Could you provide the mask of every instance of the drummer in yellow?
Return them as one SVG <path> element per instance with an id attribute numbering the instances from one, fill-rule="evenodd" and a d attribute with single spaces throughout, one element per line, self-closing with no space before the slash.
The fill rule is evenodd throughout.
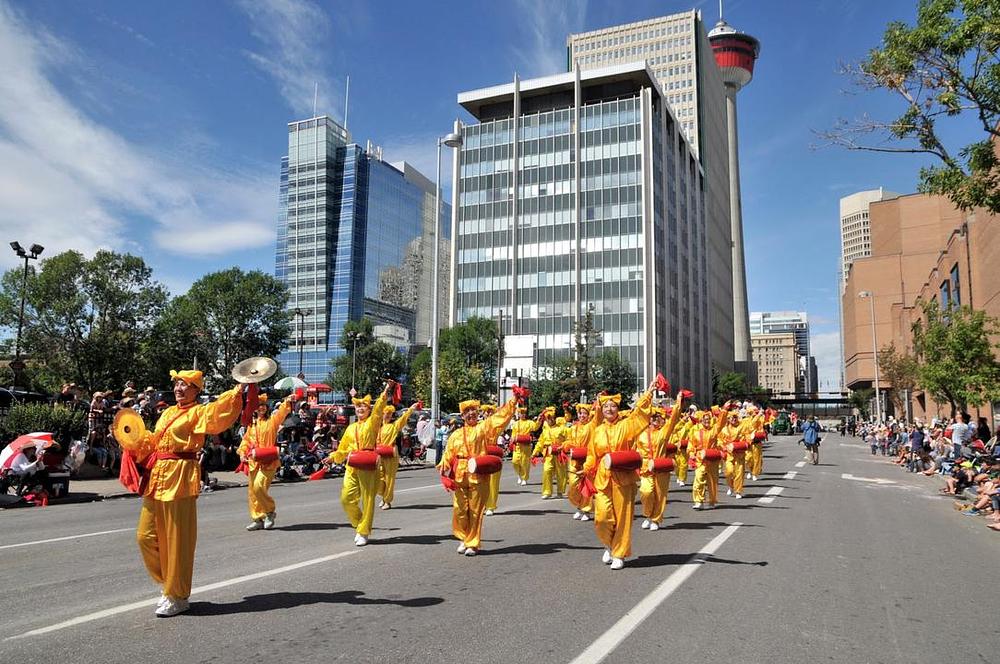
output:
<path id="1" fill-rule="evenodd" d="M 531 465 L 532 447 L 533 443 L 531 436 L 541 425 L 540 420 L 533 420 L 527 419 L 527 409 L 523 407 L 518 407 L 515 420 L 511 426 L 511 441 L 514 446 L 514 451 L 512 457 L 512 463 L 518 476 L 517 485 L 526 486 L 528 482 Z"/>
<path id="2" fill-rule="evenodd" d="M 486 506 L 485 516 L 492 516 L 498 506 L 500 483 L 502 472 L 502 468 L 500 472 L 494 473 L 489 476 L 489 491 Z M 481 404 L 480 411 L 480 420 L 488 420 L 496 411 L 496 406 L 492 404 Z M 490 432 L 487 437 L 488 445 L 500 446 L 498 440 L 503 428 Z"/>
<path id="3" fill-rule="evenodd" d="M 357 530 L 354 541 L 356 546 L 366 546 L 372 529 L 378 478 L 378 469 L 358 469 L 347 464 L 340 499 L 343 508 L 351 524 Z M 362 398 L 352 398 L 358 420 L 348 425 L 343 434 L 337 448 L 324 461 L 325 465 L 331 462 L 342 464 L 346 462 L 351 452 L 366 450 L 374 451 L 378 441 L 378 434 L 387 400 L 388 391 L 393 384 L 390 380 L 373 405 L 371 395 L 366 395 Z"/>
<path id="4" fill-rule="evenodd" d="M 675 469 L 677 476 L 676 481 L 679 486 L 685 486 L 687 481 L 690 456 L 688 451 L 689 443 L 689 435 L 698 422 L 697 418 L 695 417 L 696 407 L 691 405 L 676 428 L 671 441 L 678 447 L 675 458 Z"/>
<path id="5" fill-rule="evenodd" d="M 485 454 L 490 436 L 506 427 L 514 413 L 517 403 L 516 399 L 512 399 L 489 417 L 481 420 L 479 415 L 480 403 L 474 400 L 464 401 L 458 405 L 464 425 L 449 436 L 438 471 L 452 479 L 456 486 L 453 499 L 453 536 L 460 541 L 457 552 L 469 556 L 475 556 L 480 548 L 483 519 L 489 492 L 489 480 L 468 471 L 468 460 Z"/>
<path id="6" fill-rule="evenodd" d="M 708 502 L 707 509 L 713 509 L 717 502 L 717 491 L 719 468 L 719 460 L 706 458 L 706 453 L 711 449 L 718 449 L 718 435 L 726 423 L 725 410 L 719 410 L 719 416 L 713 425 L 711 409 L 698 413 L 700 423 L 692 429 L 689 435 L 689 442 L 688 453 L 698 460 L 692 489 L 693 509 L 702 509 L 706 502 L 706 491 Z"/>
<path id="7" fill-rule="evenodd" d="M 592 436 L 583 472 L 592 478 L 597 492 L 594 499 L 595 529 L 598 537 L 605 547 L 601 560 L 615 570 L 624 568 L 624 559 L 631 555 L 631 527 L 633 518 L 637 478 L 636 471 L 611 470 L 603 465 L 602 460 L 605 455 L 611 452 L 635 449 L 636 440 L 649 423 L 651 402 L 655 383 L 651 384 L 639 398 L 628 418 L 619 417 L 620 395 L 600 395 L 599 402 L 602 413 L 602 422 L 597 427 Z"/>
<path id="8" fill-rule="evenodd" d="M 390 510 L 394 497 L 394 490 L 399 463 L 399 453 L 397 443 L 401 431 L 419 404 L 415 403 L 399 417 L 392 421 L 396 410 L 393 405 L 386 405 L 383 411 L 383 421 L 378 436 L 378 446 L 391 447 L 392 456 L 381 456 L 378 471 L 378 494 L 381 498 L 381 510 Z"/>
<path id="9" fill-rule="evenodd" d="M 136 533 L 138 545 L 147 570 L 154 581 L 162 586 L 162 595 L 155 614 L 161 617 L 173 616 L 188 610 L 197 537 L 197 515 L 196 502 L 200 489 L 200 469 L 198 454 L 204 445 L 206 436 L 222 433 L 236 421 L 242 409 L 242 384 L 221 394 L 212 403 L 198 404 L 198 398 L 204 386 L 203 374 L 199 371 L 170 371 L 176 404 L 166 409 L 159 418 L 153 432 L 146 435 L 134 451 L 136 457 L 149 471 Z"/>
<path id="10" fill-rule="evenodd" d="M 565 426 L 565 419 L 560 425 L 555 415 L 555 408 L 551 406 L 544 408 L 541 414 L 544 420 L 542 432 L 532 453 L 532 457 L 543 457 L 542 486 L 542 499 L 550 499 L 552 495 L 552 488 L 555 483 L 558 497 L 562 498 L 565 491 L 565 479 L 560 476 L 558 469 L 558 456 L 562 448 L 563 442 L 568 432 Z"/>
<path id="11" fill-rule="evenodd" d="M 260 395 L 260 404 L 255 414 L 253 421 L 246 431 L 237 452 L 242 462 L 247 464 L 249 481 L 248 486 L 248 500 L 251 522 L 246 528 L 249 531 L 274 528 L 276 508 L 274 499 L 269 495 L 269 488 L 280 465 L 279 459 L 261 463 L 254 458 L 253 451 L 260 448 L 276 447 L 278 430 L 291 411 L 292 407 L 293 397 L 289 395 L 268 418 L 267 395 Z"/>
<path id="12" fill-rule="evenodd" d="M 573 449 L 581 449 L 586 451 L 589 447 L 593 432 L 600 420 L 600 410 L 595 400 L 595 404 L 576 403 L 577 420 L 573 426 L 564 446 Z M 571 459 L 568 471 L 569 476 L 568 499 L 577 509 L 573 516 L 574 520 L 588 521 L 592 518 L 593 506 L 593 496 L 584 497 L 581 489 L 583 480 L 582 471 L 585 463 L 585 459 Z"/>
<path id="13" fill-rule="evenodd" d="M 644 467 L 640 475 L 639 493 L 644 517 L 641 528 L 655 531 L 659 529 L 666 507 L 670 483 L 670 472 L 655 473 L 647 467 L 654 459 L 667 457 L 665 449 L 681 416 L 681 404 L 682 396 L 678 394 L 677 401 L 671 411 L 669 420 L 664 424 L 666 412 L 663 408 L 653 408 L 650 427 L 640 435 L 637 446 L 643 457 Z"/>
<path id="14" fill-rule="evenodd" d="M 719 433 L 718 441 L 719 445 L 726 453 L 724 472 L 728 487 L 726 494 L 740 500 L 743 496 L 744 477 L 746 450 L 734 450 L 734 444 L 738 442 L 746 442 L 752 434 L 752 423 L 748 420 L 741 420 L 738 412 L 734 410 L 728 413 L 726 424 Z M 751 425 L 749 433 L 747 424 Z"/>
<path id="15" fill-rule="evenodd" d="M 756 407 L 751 407 L 749 415 L 747 419 L 748 437 L 751 442 L 751 447 L 748 456 L 747 478 L 756 481 L 763 472 L 763 444 L 766 434 L 764 426 L 766 419 L 766 415 L 759 412 Z"/>

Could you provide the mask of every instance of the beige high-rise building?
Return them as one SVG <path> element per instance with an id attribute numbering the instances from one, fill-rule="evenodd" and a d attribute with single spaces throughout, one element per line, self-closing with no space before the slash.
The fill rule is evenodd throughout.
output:
<path id="1" fill-rule="evenodd" d="M 778 394 L 796 394 L 800 363 L 795 333 L 760 334 L 751 334 L 752 357 L 757 366 L 759 385 Z"/>
<path id="2" fill-rule="evenodd" d="M 689 265 L 686 275 L 679 258 L 704 242 L 707 250 L 709 352 L 711 364 L 723 373 L 734 369 L 733 239 L 730 222 L 730 177 L 725 88 L 699 11 L 691 10 L 679 13 L 572 35 L 567 38 L 568 69 L 588 70 L 616 64 L 645 62 L 661 87 L 660 93 L 667 102 L 670 113 L 687 138 L 692 152 L 699 160 L 705 185 L 707 236 L 703 239 L 682 234 L 678 237 L 679 251 L 671 246 L 668 258 L 673 269 L 681 269 L 676 283 L 683 284 L 685 278 L 695 281 L 700 278 L 694 265 Z M 693 296 L 679 289 L 672 289 L 670 299 L 690 300 Z"/>
<path id="3" fill-rule="evenodd" d="M 870 203 L 897 198 L 899 194 L 887 191 L 880 187 L 879 189 L 858 192 L 840 199 L 840 222 L 842 249 L 842 282 L 846 284 L 849 270 L 852 263 L 859 258 L 871 256 L 871 228 L 869 212 Z"/>

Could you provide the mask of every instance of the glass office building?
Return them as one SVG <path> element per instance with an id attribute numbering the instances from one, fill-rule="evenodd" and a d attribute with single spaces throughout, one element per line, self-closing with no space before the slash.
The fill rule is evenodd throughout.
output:
<path id="1" fill-rule="evenodd" d="M 633 63 L 521 81 L 459 94 L 458 101 L 478 122 L 455 126 L 464 136 L 454 172 L 452 231 L 452 321 L 461 322 L 473 316 L 494 317 L 504 310 L 505 333 L 537 337 L 535 365 L 543 366 L 572 347 L 573 323 L 592 305 L 604 347 L 617 349 L 635 368 L 640 384 L 648 383 L 660 370 L 674 382 L 707 394 L 711 386 L 709 359 L 704 179 L 700 166 L 645 63 Z"/>
<path id="2" fill-rule="evenodd" d="M 383 161 L 380 148 L 352 143 L 347 131 L 327 116 L 288 123 L 288 156 L 282 159 L 276 253 L 276 276 L 290 287 L 289 310 L 303 314 L 294 316 L 286 350 L 278 358 L 284 372 L 293 376 L 301 370 L 307 382 L 323 382 L 331 372 L 331 361 L 345 352 L 339 343 L 345 322 L 368 316 L 394 345 L 426 343 L 427 330 L 418 330 L 417 311 L 430 309 L 430 262 L 422 259 L 433 233 L 434 189 L 430 181 L 407 164 L 392 165 Z M 430 318 L 425 316 L 424 328 L 430 329 Z M 449 214 L 450 206 L 444 206 L 443 214 Z"/>

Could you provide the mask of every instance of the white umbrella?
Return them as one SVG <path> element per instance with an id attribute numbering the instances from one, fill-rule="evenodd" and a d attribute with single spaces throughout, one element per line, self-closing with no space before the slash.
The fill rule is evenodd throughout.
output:
<path id="1" fill-rule="evenodd" d="M 274 389 L 283 390 L 306 389 L 309 385 L 299 378 L 291 376 L 286 376 L 274 384 Z"/>

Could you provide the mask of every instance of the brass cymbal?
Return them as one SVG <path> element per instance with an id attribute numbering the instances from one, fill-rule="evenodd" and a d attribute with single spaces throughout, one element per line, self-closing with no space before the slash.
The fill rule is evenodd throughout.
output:
<path id="1" fill-rule="evenodd" d="M 112 432 L 115 438 L 124 450 L 136 450 L 148 431 L 142 418 L 133 410 L 126 408 L 119 411 L 115 416 L 112 426 Z"/>
<path id="2" fill-rule="evenodd" d="M 242 361 L 235 365 L 232 371 L 232 378 L 238 382 L 246 384 L 251 383 L 258 383 L 268 379 L 276 373 L 277 369 L 277 364 L 273 359 L 265 357 L 253 357 Z"/>

